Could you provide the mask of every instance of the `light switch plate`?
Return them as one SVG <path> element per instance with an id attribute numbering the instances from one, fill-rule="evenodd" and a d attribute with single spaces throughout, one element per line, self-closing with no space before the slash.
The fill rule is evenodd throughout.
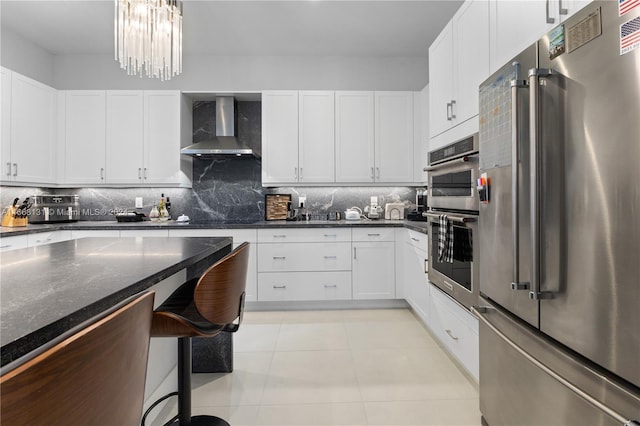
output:
<path id="1" fill-rule="evenodd" d="M 136 197 L 135 200 L 135 207 L 138 208 L 143 208 L 143 198 L 141 197 Z"/>

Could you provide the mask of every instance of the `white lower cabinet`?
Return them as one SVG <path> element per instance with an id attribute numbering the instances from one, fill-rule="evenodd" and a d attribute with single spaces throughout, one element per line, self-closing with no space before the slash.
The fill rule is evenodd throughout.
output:
<path id="1" fill-rule="evenodd" d="M 28 247 L 31 247 L 49 244 L 57 242 L 66 241 L 72 239 L 71 235 L 71 231 L 67 230 L 59 230 L 57 231 L 45 232 L 27 235 L 28 243 Z"/>
<path id="2" fill-rule="evenodd" d="M 258 290 L 261 301 L 295 301 L 318 300 L 351 300 L 351 275 L 349 271 L 332 271 L 330 272 L 274 272 L 258 274 Z"/>
<path id="3" fill-rule="evenodd" d="M 428 278 L 428 257 L 427 253 L 428 243 L 427 235 L 411 230 L 405 230 L 403 247 L 404 251 L 403 265 L 404 273 L 405 298 L 423 322 L 427 323 L 428 319 L 430 299 L 430 292 Z"/>
<path id="4" fill-rule="evenodd" d="M 14 250 L 28 247 L 28 235 L 20 235 L 16 236 L 12 236 L 2 237 L 0 240 L 0 252 Z"/>
<path id="5" fill-rule="evenodd" d="M 120 230 L 120 237 L 169 237 L 169 231 L 165 229 L 155 229 L 151 230 Z"/>
<path id="6" fill-rule="evenodd" d="M 169 229 L 169 237 L 232 237 L 234 249 L 244 242 L 249 242 L 249 256 L 245 294 L 245 300 L 253 302 L 258 300 L 257 278 L 257 260 L 256 229 Z"/>
<path id="7" fill-rule="evenodd" d="M 120 237 L 120 231 L 116 230 L 71 230 L 71 239 L 75 239 L 87 237 Z"/>
<path id="8" fill-rule="evenodd" d="M 353 299 L 394 299 L 396 295 L 395 286 L 395 232 L 393 228 L 368 227 L 364 228 L 353 228 L 352 233 L 352 275 Z"/>
<path id="9" fill-rule="evenodd" d="M 478 320 L 466 310 L 458 305 L 446 295 L 431 285 L 431 309 L 429 315 L 429 327 L 447 350 L 452 354 L 477 381 L 479 377 L 479 353 Z"/>

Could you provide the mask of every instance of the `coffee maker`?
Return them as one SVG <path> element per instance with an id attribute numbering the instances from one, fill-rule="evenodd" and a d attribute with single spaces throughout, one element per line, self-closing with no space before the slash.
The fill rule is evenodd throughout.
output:
<path id="1" fill-rule="evenodd" d="M 416 197 L 415 208 L 407 214 L 407 220 L 416 221 L 425 221 L 428 219 L 422 216 L 422 212 L 427 211 L 427 190 L 419 187 L 416 191 Z"/>

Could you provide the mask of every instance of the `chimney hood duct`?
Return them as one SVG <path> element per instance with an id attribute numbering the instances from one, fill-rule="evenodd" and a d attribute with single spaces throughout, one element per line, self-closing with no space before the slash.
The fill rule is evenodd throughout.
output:
<path id="1" fill-rule="evenodd" d="M 216 138 L 195 143 L 181 149 L 181 154 L 196 156 L 231 155 L 239 156 L 244 155 L 252 155 L 260 159 L 261 153 L 259 148 L 249 147 L 238 139 L 235 135 L 236 124 L 235 101 L 232 96 L 218 96 L 216 99 Z"/>

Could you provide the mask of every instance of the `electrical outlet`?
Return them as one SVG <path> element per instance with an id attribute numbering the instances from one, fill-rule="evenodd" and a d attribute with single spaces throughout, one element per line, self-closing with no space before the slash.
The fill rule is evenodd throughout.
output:
<path id="1" fill-rule="evenodd" d="M 306 207 L 307 203 L 306 205 L 307 198 L 306 195 L 300 195 L 299 198 L 299 205 L 300 205 L 304 204 Z"/>
<path id="2" fill-rule="evenodd" d="M 135 200 L 135 207 L 138 208 L 143 208 L 143 198 L 141 197 L 136 197 Z"/>

